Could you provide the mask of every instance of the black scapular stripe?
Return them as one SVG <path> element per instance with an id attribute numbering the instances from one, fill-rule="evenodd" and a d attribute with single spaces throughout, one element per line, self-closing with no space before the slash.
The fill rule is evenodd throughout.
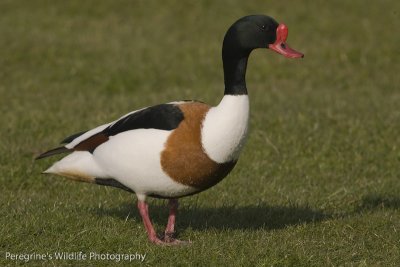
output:
<path id="1" fill-rule="evenodd" d="M 108 136 L 112 136 L 125 131 L 143 128 L 144 129 L 151 129 L 149 128 L 164 130 L 171 130 L 175 129 L 184 118 L 182 111 L 176 106 L 172 104 L 162 104 L 149 107 L 129 115 L 119 120 L 112 125 L 108 127 L 101 132 Z M 87 132 L 88 131 L 83 131 L 71 135 L 66 138 L 60 142 L 62 144 L 69 143 L 78 137 Z M 194 101 L 192 100 L 184 100 L 187 101 Z"/>
<path id="2" fill-rule="evenodd" d="M 83 132 L 79 132 L 71 135 L 66 138 L 59 143 L 61 144 L 69 143 L 71 142 L 76 138 L 87 132 L 88 131 L 81 131 Z"/>
<path id="3" fill-rule="evenodd" d="M 179 107 L 172 104 L 160 104 L 138 111 L 127 116 L 119 120 L 112 125 L 108 127 L 101 132 L 108 136 L 112 136 L 122 132 L 131 130 L 140 129 L 149 129 L 172 130 L 177 128 L 179 124 L 184 118 L 183 112 L 179 108 Z"/>

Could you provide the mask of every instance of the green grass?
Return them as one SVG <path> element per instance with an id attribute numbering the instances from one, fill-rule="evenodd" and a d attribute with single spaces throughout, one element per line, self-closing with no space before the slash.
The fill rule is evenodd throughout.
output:
<path id="1" fill-rule="evenodd" d="M 20 1 L 2 0 L 0 4 L 0 184 L 0 266 L 25 263 L 5 259 L 5 253 L 52 253 L 57 252 L 146 253 L 144 264 L 152 266 L 240 266 L 400 266 L 400 104 L 399 1 L 296 1 L 185 1 Z M 193 244 L 186 247 L 159 247 L 148 243 L 138 212 L 134 196 L 116 189 L 71 182 L 58 177 L 39 174 L 56 159 L 34 162 L 34 156 L 55 145 L 67 135 L 102 124 L 139 107 L 181 99 L 198 99 L 216 105 L 222 96 L 223 81 L 220 51 L 225 30 L 238 18 L 251 13 L 268 14 L 287 24 L 290 30 L 289 44 L 307 55 L 303 60 L 289 60 L 267 50 L 256 50 L 250 57 L 247 79 L 251 102 L 251 130 L 247 145 L 236 168 L 226 179 L 208 191 L 182 200 L 177 223 L 179 238 L 192 240 Z M 160 232 L 165 225 L 167 214 L 165 201 L 150 200 L 153 221 Z M 33 261 L 26 264 L 50 266 L 81 265 L 109 266 L 110 261 Z"/>

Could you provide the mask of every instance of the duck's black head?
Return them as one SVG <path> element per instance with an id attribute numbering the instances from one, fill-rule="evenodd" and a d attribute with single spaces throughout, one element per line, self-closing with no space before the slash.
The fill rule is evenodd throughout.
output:
<path id="1" fill-rule="evenodd" d="M 249 55 L 252 50 L 258 48 L 269 48 L 287 57 L 294 58 L 304 57 L 303 54 L 292 49 L 286 44 L 286 41 L 288 33 L 288 29 L 286 25 L 282 23 L 280 24 L 276 22 L 273 18 L 263 15 L 250 15 L 242 18 L 237 21 L 230 27 L 225 35 L 223 49 L 224 56 L 234 56 L 231 54 Z"/>
<path id="2" fill-rule="evenodd" d="M 276 22 L 273 18 L 263 15 L 250 15 L 242 18 L 235 22 L 228 30 L 224 39 L 222 52 L 224 67 L 225 89 L 225 94 L 247 94 L 245 79 L 245 75 L 248 57 L 253 49 L 260 48 L 268 48 L 289 58 L 300 58 L 305 56 L 303 54 L 290 48 L 286 42 L 288 34 L 288 29 L 285 24 Z"/>

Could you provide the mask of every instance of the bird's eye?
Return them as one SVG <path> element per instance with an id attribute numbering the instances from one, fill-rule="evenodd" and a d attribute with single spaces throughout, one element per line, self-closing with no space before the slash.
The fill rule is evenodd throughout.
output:
<path id="1" fill-rule="evenodd" d="M 261 26 L 262 30 L 266 30 L 266 25 L 263 25 Z"/>

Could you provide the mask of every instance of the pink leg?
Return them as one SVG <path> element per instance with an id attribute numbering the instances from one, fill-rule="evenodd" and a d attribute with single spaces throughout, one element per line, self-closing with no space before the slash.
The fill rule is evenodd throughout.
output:
<path id="1" fill-rule="evenodd" d="M 169 212 L 168 223 L 165 232 L 165 236 L 164 238 L 165 242 L 173 242 L 173 236 L 175 232 L 174 227 L 175 229 L 175 225 L 176 213 L 179 205 L 178 204 L 178 200 L 176 199 L 170 199 L 169 202 L 169 206 L 170 210 Z"/>
<path id="2" fill-rule="evenodd" d="M 141 216 L 148 235 L 149 240 L 153 243 L 158 244 L 163 244 L 164 242 L 160 240 L 157 236 L 153 226 L 150 219 L 148 209 L 148 204 L 144 201 L 140 201 L 139 199 L 138 204 L 138 208 Z"/>
<path id="3" fill-rule="evenodd" d="M 178 240 L 173 238 L 176 212 L 178 207 L 178 202 L 175 198 L 169 201 L 170 211 L 169 215 L 167 227 L 165 231 L 165 235 L 164 240 L 160 240 L 157 236 L 154 228 L 151 222 L 149 215 L 148 208 L 148 204 L 144 201 L 138 200 L 138 208 L 141 216 L 148 235 L 149 240 L 153 243 L 160 245 L 175 245 L 182 244 L 188 242 Z"/>
<path id="4" fill-rule="evenodd" d="M 169 202 L 169 206 L 170 210 L 169 213 L 168 222 L 164 235 L 164 242 L 175 245 L 192 243 L 189 241 L 182 241 L 174 238 L 173 236 L 175 232 L 175 222 L 177 210 L 179 205 L 178 204 L 178 200 L 176 199 L 170 199 Z"/>

